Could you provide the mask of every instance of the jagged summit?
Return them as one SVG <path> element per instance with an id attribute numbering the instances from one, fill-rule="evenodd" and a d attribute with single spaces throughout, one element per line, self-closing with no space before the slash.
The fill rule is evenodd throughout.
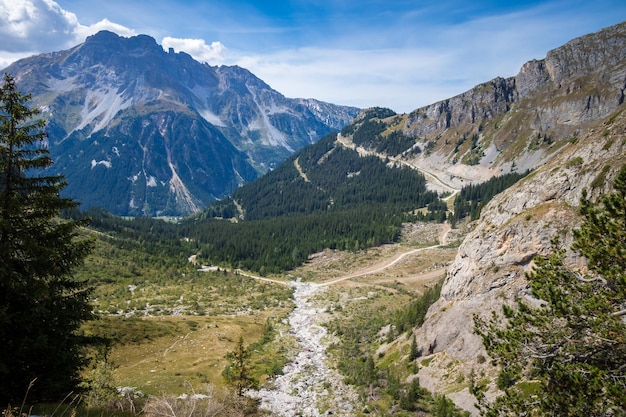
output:
<path id="1" fill-rule="evenodd" d="M 345 125 L 358 113 L 358 109 L 311 100 L 289 99 L 274 90 L 246 69 L 226 66 L 214 67 L 196 61 L 187 53 L 166 51 L 151 37 L 142 35 L 127 38 L 102 30 L 69 50 L 35 56 L 18 61 L 4 70 L 15 76 L 22 92 L 33 94 L 33 104 L 43 109 L 43 115 L 49 122 L 49 147 L 55 163 L 53 170 L 64 175 L 68 181 L 67 194 L 83 203 L 83 207 L 97 205 L 121 215 L 180 215 L 195 212 L 276 165 L 296 150 Z"/>

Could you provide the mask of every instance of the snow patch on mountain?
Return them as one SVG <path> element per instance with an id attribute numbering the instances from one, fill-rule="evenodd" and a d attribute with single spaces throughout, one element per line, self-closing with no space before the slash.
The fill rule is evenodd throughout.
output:
<path id="1" fill-rule="evenodd" d="M 276 147 L 280 146 L 286 149 L 291 153 L 295 152 L 289 144 L 287 135 L 282 132 L 273 126 L 265 112 L 261 112 L 262 116 L 258 118 L 249 125 L 249 130 L 255 130 L 265 133 L 262 135 L 265 139 L 265 143 L 271 146 Z"/>
<path id="2" fill-rule="evenodd" d="M 92 170 L 94 168 L 98 165 L 103 165 L 108 168 L 111 168 L 112 166 L 112 165 L 111 161 L 105 160 L 100 161 L 96 161 L 94 158 L 91 162 L 91 166 Z"/>
<path id="3" fill-rule="evenodd" d="M 70 77 L 61 79 L 52 77 L 48 78 L 46 83 L 50 91 L 58 93 L 64 93 L 72 91 L 79 88 L 79 83 L 76 82 L 77 76 Z"/>

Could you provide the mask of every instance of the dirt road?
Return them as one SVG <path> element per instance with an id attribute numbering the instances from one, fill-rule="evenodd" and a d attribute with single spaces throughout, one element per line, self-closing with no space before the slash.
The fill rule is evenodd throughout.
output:
<path id="1" fill-rule="evenodd" d="M 415 249 L 395 255 L 377 264 L 371 266 L 360 271 L 345 275 L 341 277 L 319 284 L 321 286 L 326 286 L 335 284 L 347 280 L 364 276 L 378 273 L 396 264 L 406 257 L 418 253 L 428 250 L 433 249 L 447 245 L 447 237 L 451 229 L 449 224 L 445 223 L 442 231 L 439 236 L 439 244 L 431 246 Z M 440 275 L 445 269 L 443 269 L 429 272 L 424 274 L 427 279 Z"/>

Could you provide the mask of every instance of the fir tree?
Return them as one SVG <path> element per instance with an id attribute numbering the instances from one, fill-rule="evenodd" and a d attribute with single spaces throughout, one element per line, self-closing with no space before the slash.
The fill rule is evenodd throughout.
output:
<path id="1" fill-rule="evenodd" d="M 0 402 L 21 401 L 31 381 L 35 380 L 28 400 L 49 399 L 61 399 L 73 390 L 79 381 L 79 372 L 83 364 L 83 342 L 77 334 L 78 327 L 91 316 L 87 288 L 72 278 L 73 269 L 80 265 L 93 246 L 92 240 L 80 237 L 80 228 L 85 221 L 64 221 L 59 219 L 60 211 L 78 206 L 73 200 L 60 197 L 60 191 L 66 185 L 62 177 L 40 175 L 52 162 L 44 145 L 46 137 L 44 120 L 36 119 L 39 110 L 27 108 L 28 95 L 23 95 L 17 90 L 14 78 L 6 74 L 0 91 L 0 341 Z"/>
<path id="2" fill-rule="evenodd" d="M 583 196 L 580 212 L 584 217 L 581 227 L 574 231 L 575 241 L 573 248 L 587 258 L 588 274 L 573 270 L 564 265 L 564 249 L 558 249 L 548 256 L 535 258 L 536 266 L 528 275 L 532 295 L 542 302 L 540 307 L 531 306 L 520 300 L 516 309 L 504 307 L 505 325 L 495 312 L 489 322 L 475 317 L 476 327 L 489 354 L 501 367 L 497 385 L 505 393 L 490 405 L 481 400 L 484 416 L 626 416 L 626 322 L 624 318 L 626 311 L 626 165 L 620 171 L 614 183 L 614 192 L 600 198 L 596 205 Z"/>
<path id="3" fill-rule="evenodd" d="M 255 385 L 255 381 L 250 372 L 250 361 L 251 353 L 245 346 L 243 336 L 240 336 L 236 346 L 235 350 L 226 354 L 226 358 L 229 362 L 229 365 L 223 370 L 223 375 L 226 380 L 235 387 L 238 396 L 242 396 L 245 390 Z"/>

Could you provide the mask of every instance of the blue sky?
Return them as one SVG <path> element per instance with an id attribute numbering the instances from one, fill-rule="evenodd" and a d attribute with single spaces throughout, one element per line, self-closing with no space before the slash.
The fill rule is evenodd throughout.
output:
<path id="1" fill-rule="evenodd" d="M 148 34 L 165 47 L 188 52 L 198 60 L 213 65 L 239 65 L 248 69 L 275 89 L 288 97 L 315 98 L 334 103 L 363 107 L 382 106 L 404 112 L 456 95 L 497 76 L 515 76 L 524 62 L 545 57 L 546 52 L 574 38 L 626 20 L 626 2 L 622 0 L 478 1 L 456 0 L 302 0 L 280 1 L 208 0 L 0 0 L 0 69 L 17 59 L 37 53 L 62 50 L 83 42 L 86 36 L 103 29 L 111 30 L 123 36 Z"/>

